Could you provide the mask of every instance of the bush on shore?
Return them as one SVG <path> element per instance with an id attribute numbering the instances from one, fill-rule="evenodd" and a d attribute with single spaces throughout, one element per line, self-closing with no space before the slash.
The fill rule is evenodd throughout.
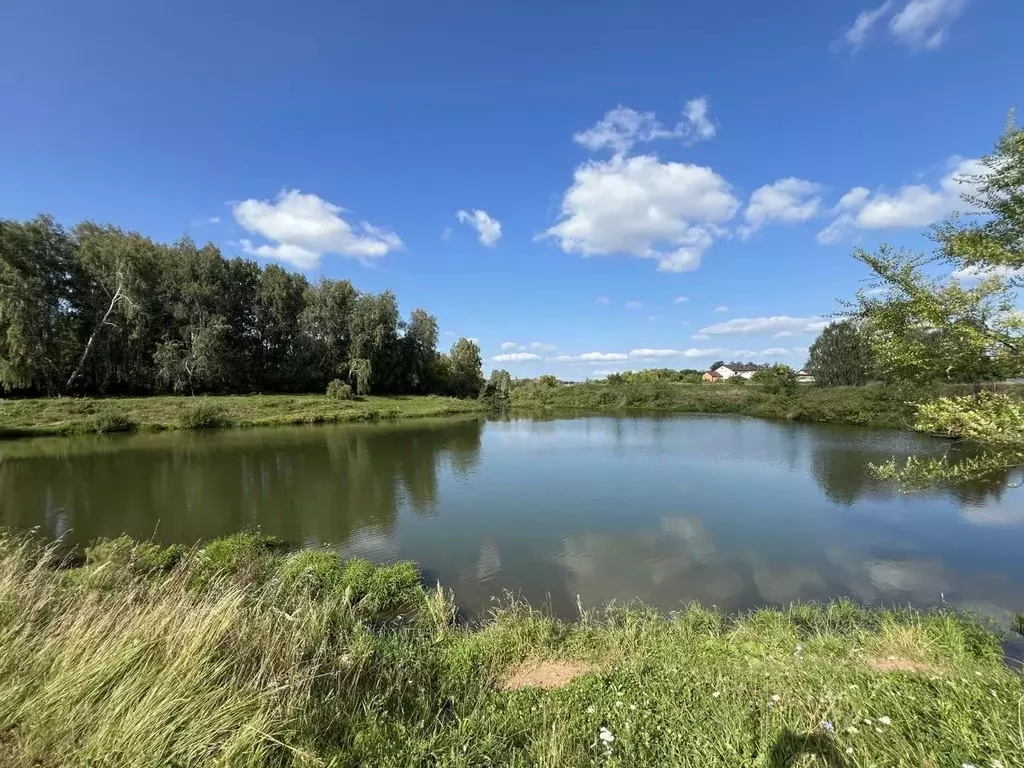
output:
<path id="1" fill-rule="evenodd" d="M 667 616 L 636 606 L 585 612 L 576 623 L 565 623 L 507 599 L 478 627 L 458 624 L 451 595 L 423 588 L 411 563 L 380 568 L 360 560 L 345 562 L 328 550 L 291 553 L 256 533 L 245 533 L 170 557 L 154 544 L 118 539 L 94 544 L 84 568 L 54 570 L 52 552 L 13 534 L 0 535 L 0 764 L 7 766 L 134 766 L 587 765 L 881 765 L 1018 765 L 1024 758 L 1018 723 L 1019 675 L 1003 664 L 996 636 L 956 614 L 865 609 L 847 602 L 761 610 L 731 618 L 693 605 Z M 69 574 L 101 570 L 111 577 L 101 585 Z M 247 571 L 254 560 L 270 566 Z"/>

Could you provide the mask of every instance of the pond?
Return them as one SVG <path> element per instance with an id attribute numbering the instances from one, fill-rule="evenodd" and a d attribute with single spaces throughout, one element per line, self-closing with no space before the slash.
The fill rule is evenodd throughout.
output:
<path id="1" fill-rule="evenodd" d="M 946 443 L 914 434 L 843 426 L 794 424 L 730 416 L 629 415 L 548 419 L 472 420 L 47 439 L 0 444 L 0 523 L 80 543 L 120 533 L 167 542 L 191 543 L 254 526 L 293 542 L 331 547 L 378 561 L 415 559 L 430 579 L 443 582 L 470 615 L 478 614 L 508 589 L 565 617 L 575 617 L 577 600 L 586 607 L 637 598 L 667 611 L 693 600 L 727 610 L 845 596 L 872 603 L 946 604 L 991 614 L 1024 609 L 1024 492 L 1001 484 L 904 495 L 871 477 L 868 462 L 944 450 Z"/>

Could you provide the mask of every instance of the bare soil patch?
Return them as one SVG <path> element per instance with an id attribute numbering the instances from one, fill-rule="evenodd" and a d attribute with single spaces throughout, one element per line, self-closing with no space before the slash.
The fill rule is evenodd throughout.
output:
<path id="1" fill-rule="evenodd" d="M 501 688 L 507 691 L 519 690 L 525 688 L 536 688 L 547 690 L 563 687 L 576 678 L 594 671 L 598 668 L 594 665 L 578 661 L 558 660 L 534 660 L 526 661 L 511 668 L 502 681 Z"/>

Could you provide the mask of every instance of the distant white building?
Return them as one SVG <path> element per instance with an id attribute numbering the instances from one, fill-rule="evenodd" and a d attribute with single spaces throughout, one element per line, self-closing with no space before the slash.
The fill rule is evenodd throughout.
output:
<path id="1" fill-rule="evenodd" d="M 719 367 L 714 370 L 722 379 L 730 379 L 737 376 L 741 378 L 749 380 L 758 372 L 763 370 L 764 366 L 749 364 L 731 363 Z"/>
<path id="2" fill-rule="evenodd" d="M 815 380 L 813 375 L 809 372 L 804 369 L 797 371 L 796 374 L 798 383 L 814 383 Z"/>

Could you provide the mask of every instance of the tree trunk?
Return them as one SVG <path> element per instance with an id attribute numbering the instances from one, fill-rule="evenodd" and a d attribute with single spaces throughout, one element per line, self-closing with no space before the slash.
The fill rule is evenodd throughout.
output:
<path id="1" fill-rule="evenodd" d="M 105 313 L 92 332 L 75 368 L 64 386 L 64 392 L 69 391 L 74 382 L 78 379 L 98 336 L 104 325 L 108 324 L 109 318 L 120 301 L 129 299 L 122 290 L 122 283 L 119 275 L 117 288 Z"/>

